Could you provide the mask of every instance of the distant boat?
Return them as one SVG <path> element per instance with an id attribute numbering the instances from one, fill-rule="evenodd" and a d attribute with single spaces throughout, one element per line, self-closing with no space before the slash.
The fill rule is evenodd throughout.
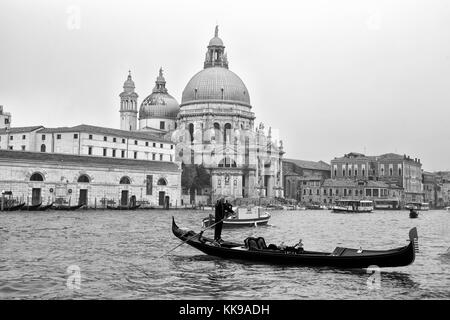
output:
<path id="1" fill-rule="evenodd" d="M 323 210 L 327 208 L 323 206 L 318 204 L 308 204 L 310 205 L 306 205 L 306 210 Z"/>
<path id="2" fill-rule="evenodd" d="M 26 205 L 24 206 L 19 210 L 24 211 L 37 211 L 39 207 L 40 207 L 42 203 L 38 203 L 40 204 L 30 205 Z"/>
<path id="3" fill-rule="evenodd" d="M 418 218 L 419 213 L 414 209 L 410 209 L 410 213 L 409 214 L 410 218 Z"/>
<path id="4" fill-rule="evenodd" d="M 355 200 L 341 199 L 343 200 L 338 200 L 336 201 L 334 206 L 331 207 L 333 211 L 333 212 L 342 213 L 368 213 L 373 211 L 373 201 L 369 200 Z"/>
<path id="5" fill-rule="evenodd" d="M 261 212 L 263 209 L 260 207 L 255 206 L 253 207 L 238 207 L 235 211 L 237 215 L 227 218 L 223 221 L 223 227 L 250 227 L 262 225 L 266 225 L 268 222 L 271 216 L 268 212 Z M 215 220 L 214 216 L 211 214 L 202 220 L 203 227 L 208 227 L 214 224 Z"/>
<path id="6" fill-rule="evenodd" d="M 409 210 L 412 209 L 414 209 L 420 211 L 428 211 L 430 208 L 429 203 L 419 202 L 410 202 L 405 205 L 405 208 Z"/>
<path id="7" fill-rule="evenodd" d="M 374 202 L 374 210 L 400 210 L 400 204 L 398 199 L 375 199 Z"/>
<path id="8" fill-rule="evenodd" d="M 3 208 L 3 211 L 16 211 L 21 209 L 25 204 L 26 203 L 20 203 L 22 204 L 7 206 Z"/>
<path id="9" fill-rule="evenodd" d="M 50 203 L 50 204 L 42 206 L 42 205 L 36 210 L 40 211 L 45 211 L 52 208 L 53 207 L 53 203 Z"/>
<path id="10" fill-rule="evenodd" d="M 449 206 L 445 208 L 447 211 L 450 211 L 450 206 Z"/>
<path id="11" fill-rule="evenodd" d="M 107 209 L 112 210 L 134 210 L 138 209 L 141 205 L 140 204 L 138 205 L 130 206 L 124 205 L 120 205 L 115 207 L 111 206 L 107 206 Z"/>
<path id="12" fill-rule="evenodd" d="M 58 205 L 53 207 L 54 210 L 67 211 L 73 211 L 78 209 L 84 206 L 84 204 L 78 204 L 80 205 L 75 205 L 71 206 L 67 205 Z"/>

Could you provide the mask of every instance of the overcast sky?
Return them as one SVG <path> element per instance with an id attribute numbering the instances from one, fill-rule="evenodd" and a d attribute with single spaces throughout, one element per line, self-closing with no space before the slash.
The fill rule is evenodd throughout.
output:
<path id="1" fill-rule="evenodd" d="M 81 123 L 119 128 L 119 96 L 129 68 L 132 72 L 140 102 L 151 92 L 160 66 L 164 68 L 168 91 L 180 102 L 183 89 L 191 77 L 202 68 L 207 45 L 217 24 L 228 55 L 230 69 L 240 76 L 248 88 L 257 121 L 280 131 L 287 157 L 300 159 L 328 161 L 351 151 L 373 155 L 394 152 L 420 158 L 425 170 L 450 170 L 450 0 L 401 1 L 311 1 L 252 1 L 248 0 L 206 1 L 131 1 L 86 1 L 0 0 L 0 105 L 13 116 L 13 126 L 43 125 L 48 127 L 71 126 Z"/>

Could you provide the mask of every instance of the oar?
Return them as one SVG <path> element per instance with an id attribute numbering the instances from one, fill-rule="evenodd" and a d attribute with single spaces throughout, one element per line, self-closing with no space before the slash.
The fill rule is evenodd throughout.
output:
<path id="1" fill-rule="evenodd" d="M 226 217 L 200 231 L 200 233 L 196 234 L 195 235 L 190 237 L 181 243 L 165 253 L 166 254 L 161 255 L 158 259 L 163 257 L 165 256 L 179 247 L 185 243 L 186 243 L 196 237 L 201 235 L 204 231 L 210 228 L 211 228 L 221 222 L 225 220 L 228 217 Z"/>

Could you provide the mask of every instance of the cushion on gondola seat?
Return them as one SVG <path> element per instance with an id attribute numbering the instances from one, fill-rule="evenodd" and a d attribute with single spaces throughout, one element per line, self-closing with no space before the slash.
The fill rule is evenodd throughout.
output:
<path id="1" fill-rule="evenodd" d="M 259 237 L 257 239 L 258 248 L 261 249 L 267 249 L 267 246 L 264 239 L 265 238 Z"/>
<path id="2" fill-rule="evenodd" d="M 257 241 L 257 239 L 253 237 L 249 237 L 244 240 L 244 242 L 246 247 L 250 250 L 257 250 L 259 249 Z"/>
<path id="3" fill-rule="evenodd" d="M 341 256 L 342 254 L 346 249 L 347 248 L 340 247 L 336 247 L 332 253 L 330 254 L 333 256 Z"/>

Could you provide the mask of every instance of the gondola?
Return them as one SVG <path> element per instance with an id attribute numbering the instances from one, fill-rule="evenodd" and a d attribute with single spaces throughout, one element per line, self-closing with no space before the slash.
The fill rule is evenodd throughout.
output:
<path id="1" fill-rule="evenodd" d="M 107 206 L 107 209 L 112 210 L 135 210 L 137 209 L 142 205 L 138 204 L 140 205 L 128 206 L 122 206 L 122 205 L 115 207 L 111 206 Z"/>
<path id="2" fill-rule="evenodd" d="M 272 264 L 276 264 L 300 266 L 323 266 L 341 268 L 368 268 L 369 266 L 386 267 L 395 267 L 406 266 L 414 262 L 415 258 L 415 253 L 418 249 L 418 237 L 416 228 L 412 228 L 409 232 L 409 244 L 405 246 L 389 250 L 373 250 L 353 249 L 340 247 L 336 247 L 333 252 L 320 252 L 301 250 L 297 250 L 292 247 L 281 249 L 277 247 L 273 250 L 274 245 L 266 246 L 263 238 L 258 238 L 258 247 L 251 245 L 247 246 L 240 243 L 224 241 L 219 245 L 215 244 L 213 240 L 195 232 L 177 226 L 173 217 L 172 220 L 172 232 L 179 239 L 206 254 L 226 259 L 231 259 L 242 260 Z M 251 243 L 247 240 L 247 244 Z"/>
<path id="3" fill-rule="evenodd" d="M 409 214 L 410 218 L 418 218 L 419 213 L 414 209 L 410 209 L 410 213 Z"/>
<path id="4" fill-rule="evenodd" d="M 40 211 L 45 211 L 51 209 L 52 209 L 53 205 L 53 203 L 50 203 L 50 204 L 42 206 L 42 205 L 36 210 Z"/>
<path id="5" fill-rule="evenodd" d="M 41 205 L 43 203 L 38 203 L 40 204 L 30 205 L 25 205 L 19 210 L 24 211 L 34 211 L 38 210 L 38 209 Z"/>
<path id="6" fill-rule="evenodd" d="M 74 211 L 84 206 L 84 204 L 80 204 L 78 205 L 71 206 L 67 205 L 62 205 L 54 206 L 53 208 L 54 210 L 67 211 Z"/>
<path id="7" fill-rule="evenodd" d="M 3 211 L 16 211 L 20 210 L 24 205 L 25 207 L 25 203 L 21 203 L 21 204 L 9 206 L 10 207 L 5 207 L 4 206 Z"/>

